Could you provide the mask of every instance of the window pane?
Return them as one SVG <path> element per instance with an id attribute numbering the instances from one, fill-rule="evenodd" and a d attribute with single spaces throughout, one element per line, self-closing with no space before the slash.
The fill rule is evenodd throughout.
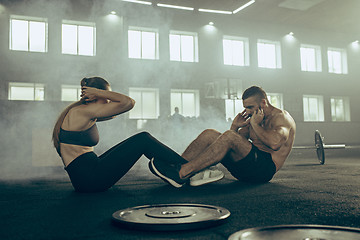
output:
<path id="1" fill-rule="evenodd" d="M 307 97 L 304 97 L 303 100 L 303 107 L 304 117 L 304 121 L 308 121 L 310 120 L 309 111 L 309 102 Z"/>
<path id="2" fill-rule="evenodd" d="M 170 34 L 170 60 L 173 61 L 180 61 L 180 35 L 176 35 Z"/>
<path id="3" fill-rule="evenodd" d="M 61 100 L 64 101 L 77 101 L 79 97 L 78 95 L 78 91 L 77 89 L 63 88 L 62 91 L 61 96 Z"/>
<path id="4" fill-rule="evenodd" d="M 28 21 L 21 20 L 17 20 L 13 19 L 12 21 L 11 19 L 11 49 L 13 50 L 17 50 L 28 51 Z"/>
<path id="5" fill-rule="evenodd" d="M 189 116 L 191 117 L 196 116 L 196 111 L 195 98 L 195 94 L 193 93 L 184 93 L 182 94 L 183 100 L 183 112 L 182 112 L 184 116 Z"/>
<path id="6" fill-rule="evenodd" d="M 157 118 L 157 108 L 156 93 L 154 92 L 143 92 L 143 96 L 142 94 L 143 99 L 142 104 L 143 118 Z"/>
<path id="7" fill-rule="evenodd" d="M 316 71 L 316 60 L 315 49 L 313 48 L 300 48 L 301 60 L 301 70 L 304 71 Z"/>
<path id="8" fill-rule="evenodd" d="M 242 66 L 244 66 L 245 65 L 244 60 L 244 43 L 241 41 L 232 41 L 233 63 L 233 65 Z"/>
<path id="9" fill-rule="evenodd" d="M 318 119 L 319 108 L 318 104 L 318 100 L 315 98 L 309 98 L 309 116 L 311 121 L 317 121 Z"/>
<path id="10" fill-rule="evenodd" d="M 155 59 L 156 57 L 156 33 L 152 32 L 142 32 L 142 58 L 145 59 Z"/>
<path id="11" fill-rule="evenodd" d="M 75 25 L 71 25 L 63 24 L 62 27 L 62 53 L 65 54 L 72 54 L 76 55 L 77 53 L 77 26 Z"/>
<path id="12" fill-rule="evenodd" d="M 232 47 L 231 40 L 223 39 L 223 50 L 224 64 L 227 65 L 232 65 Z"/>
<path id="13" fill-rule="evenodd" d="M 46 26 L 45 22 L 35 22 L 31 21 L 29 24 L 30 29 L 30 33 L 29 37 L 30 41 L 30 51 L 43 52 L 47 51 L 46 50 Z"/>
<path id="14" fill-rule="evenodd" d="M 270 68 L 276 68 L 276 48 L 275 44 L 259 43 L 258 44 L 258 65 L 259 67 Z"/>
<path id="15" fill-rule="evenodd" d="M 329 67 L 329 71 L 333 73 L 342 73 L 341 62 L 341 52 L 337 51 L 329 51 L 328 54 Z"/>
<path id="16" fill-rule="evenodd" d="M 141 32 L 139 31 L 128 30 L 128 50 L 129 58 L 141 58 Z"/>
<path id="17" fill-rule="evenodd" d="M 79 50 L 78 54 L 81 55 L 90 56 L 94 56 L 94 27 L 88 26 L 78 26 L 79 36 L 78 35 L 79 40 L 78 44 Z"/>
<path id="18" fill-rule="evenodd" d="M 136 101 L 136 104 L 135 104 L 133 109 L 129 112 L 129 118 L 137 119 L 141 119 L 142 117 L 142 96 L 140 91 L 138 91 L 130 90 L 129 95 L 132 98 Z"/>
<path id="19" fill-rule="evenodd" d="M 194 38 L 193 36 L 181 35 L 181 60 L 185 62 L 194 62 Z"/>
<path id="20" fill-rule="evenodd" d="M 179 109 L 180 114 L 183 114 L 183 108 L 181 98 L 181 93 L 176 93 L 172 92 L 171 95 L 171 114 L 175 113 L 174 112 L 175 107 L 178 107 Z"/>
<path id="21" fill-rule="evenodd" d="M 37 101 L 43 101 L 44 99 L 44 88 L 42 87 L 35 87 L 35 95 L 34 100 Z"/>
<path id="22" fill-rule="evenodd" d="M 34 88 L 32 87 L 18 87 L 12 86 L 10 89 L 11 97 L 10 95 L 10 100 L 30 100 L 30 101 L 34 100 Z"/>

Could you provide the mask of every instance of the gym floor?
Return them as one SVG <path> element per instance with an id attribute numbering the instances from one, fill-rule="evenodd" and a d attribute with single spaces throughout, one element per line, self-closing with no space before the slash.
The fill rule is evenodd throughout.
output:
<path id="1" fill-rule="evenodd" d="M 70 182 L 63 170 L 55 169 L 51 176 L 25 180 L 0 180 L 0 239 L 40 239 L 108 239 L 226 239 L 235 232 L 248 228 L 288 224 L 309 224 L 339 226 L 360 228 L 360 149 L 326 150 L 326 161 L 323 166 L 318 163 L 314 150 L 294 150 L 281 171 L 277 173 L 270 183 L 259 185 L 250 185 L 235 181 L 226 171 L 226 177 L 218 182 L 198 187 L 173 188 L 154 176 L 146 169 L 147 163 L 145 159 L 141 159 L 133 169 L 111 189 L 102 193 L 83 194 L 74 192 Z M 152 204 L 168 204 L 172 203 L 194 203 L 220 206 L 228 209 L 232 214 L 223 224 L 213 227 L 191 231 L 157 232 L 134 230 L 119 227 L 111 223 L 112 212 L 129 207 Z"/>

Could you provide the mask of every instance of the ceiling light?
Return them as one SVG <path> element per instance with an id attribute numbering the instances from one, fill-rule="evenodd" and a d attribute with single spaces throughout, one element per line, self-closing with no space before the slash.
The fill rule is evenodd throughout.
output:
<path id="1" fill-rule="evenodd" d="M 292 32 L 288 33 L 288 35 L 293 36 L 294 34 L 295 33 Z"/>
<path id="2" fill-rule="evenodd" d="M 209 22 L 209 25 L 213 26 L 214 24 L 214 22 Z"/>
<path id="3" fill-rule="evenodd" d="M 188 10 L 193 11 L 194 9 L 195 8 L 181 6 L 171 5 L 158 3 L 157 6 L 162 7 L 172 8 L 184 10 Z"/>
<path id="4" fill-rule="evenodd" d="M 135 3 L 147 5 L 152 5 L 152 2 L 143 1 L 137 0 L 121 0 L 125 2 L 130 2 Z"/>
<path id="5" fill-rule="evenodd" d="M 201 12 L 207 12 L 212 13 L 227 14 L 232 14 L 232 12 L 228 11 L 215 10 L 207 9 L 197 9 Z"/>
<path id="6" fill-rule="evenodd" d="M 233 14 L 235 14 L 240 11 L 249 6 L 255 2 L 255 0 L 252 0 L 247 3 L 243 5 L 237 9 L 233 11 Z"/>
<path id="7" fill-rule="evenodd" d="M 116 11 L 111 11 L 110 14 L 115 15 L 116 15 Z"/>

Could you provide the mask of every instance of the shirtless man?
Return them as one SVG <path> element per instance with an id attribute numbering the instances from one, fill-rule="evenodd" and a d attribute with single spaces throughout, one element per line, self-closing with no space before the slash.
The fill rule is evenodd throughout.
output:
<path id="1" fill-rule="evenodd" d="M 276 172 L 280 170 L 291 151 L 294 142 L 296 130 L 296 126 L 295 122 L 288 112 L 277 108 L 271 105 L 264 90 L 257 86 L 253 86 L 245 90 L 242 97 L 243 103 L 245 110 L 237 115 L 233 121 L 230 130 L 221 133 L 213 129 L 208 129 L 204 131 L 187 147 L 182 156 L 189 163 L 169 164 L 153 158 L 150 165 L 157 175 L 171 184 L 176 187 L 180 187 L 188 181 L 191 176 L 204 169 L 220 162 L 225 166 L 234 177 L 242 181 L 249 182 L 262 183 L 270 181 Z M 211 178 L 203 182 L 205 183 L 212 182 Z"/>

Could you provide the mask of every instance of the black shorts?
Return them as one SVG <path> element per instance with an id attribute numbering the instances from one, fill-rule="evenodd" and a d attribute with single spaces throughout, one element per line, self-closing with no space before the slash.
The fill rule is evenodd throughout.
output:
<path id="1" fill-rule="evenodd" d="M 276 172 L 276 167 L 272 159 L 271 154 L 260 150 L 252 144 L 252 148 L 249 154 L 244 158 L 240 160 L 235 162 L 230 158 L 229 153 L 221 162 L 234 177 L 241 181 L 247 182 L 258 183 L 264 183 L 270 181 L 273 177 Z"/>

